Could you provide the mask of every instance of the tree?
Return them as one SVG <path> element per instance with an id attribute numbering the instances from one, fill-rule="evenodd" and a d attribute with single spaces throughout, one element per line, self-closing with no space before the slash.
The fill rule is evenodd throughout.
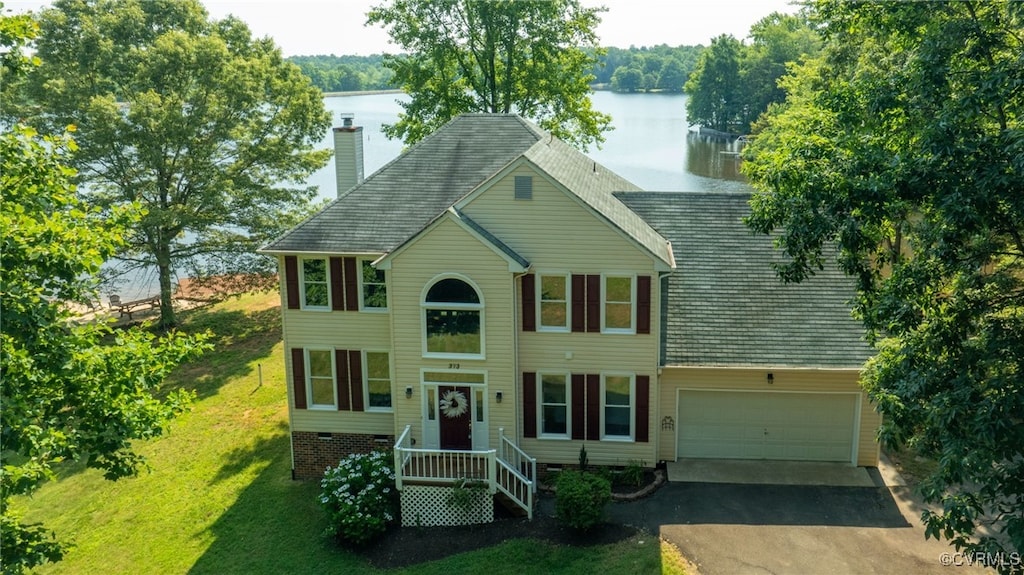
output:
<path id="1" fill-rule="evenodd" d="M 388 136 L 402 138 L 406 144 L 415 143 L 454 117 L 467 112 L 516 113 L 533 120 L 559 138 L 578 146 L 604 141 L 600 134 L 609 128 L 611 117 L 593 109 L 589 96 L 595 57 L 600 51 L 594 31 L 602 9 L 583 8 L 577 0 L 441 0 L 437 1 L 395 0 L 389 4 L 375 6 L 368 14 L 368 24 L 383 26 L 406 55 L 388 57 L 385 64 L 412 99 L 401 104 L 404 110 L 396 123 L 383 129 Z"/>
<path id="2" fill-rule="evenodd" d="M 611 81 L 612 89 L 617 92 L 638 92 L 643 86 L 643 72 L 630 64 L 629 66 L 620 66 L 612 76 Z"/>
<path id="3" fill-rule="evenodd" d="M 709 48 L 702 53 L 694 70 L 684 88 L 689 97 L 686 103 L 688 122 L 727 133 L 734 128 L 742 106 L 739 70 L 742 44 L 730 35 L 722 35 L 713 39 Z"/>
<path id="4" fill-rule="evenodd" d="M 58 463 L 74 460 L 103 471 L 109 480 L 135 475 L 145 464 L 144 458 L 131 450 L 131 441 L 159 435 L 171 417 L 185 409 L 192 395 L 181 390 L 155 395 L 163 379 L 177 364 L 206 350 L 205 337 L 171 333 L 159 339 L 139 328 L 115 331 L 106 323 L 77 323 L 68 310 L 68 302 L 95 301 L 95 276 L 103 260 L 115 252 L 127 227 L 143 215 L 138 205 L 116 207 L 106 212 L 85 206 L 76 196 L 73 170 L 65 165 L 76 144 L 67 135 L 41 137 L 31 128 L 19 123 L 0 135 L 0 301 L 3 311 L 0 344 L 0 402 L 3 408 L 0 436 L 4 463 L 0 473 L 0 547 L 3 551 L 3 573 L 13 573 L 61 559 L 67 547 L 41 524 L 23 524 L 11 501 L 14 496 L 30 494 L 53 476 Z M 19 56 L 24 39 L 34 35 L 34 23 L 24 17 L 0 16 L 0 47 L 8 48 L 3 65 L 5 78 L 18 74 L 31 61 Z"/>
<path id="5" fill-rule="evenodd" d="M 675 57 L 669 57 L 665 59 L 660 71 L 657 83 L 657 88 L 671 92 L 681 92 L 688 78 L 687 73 L 684 68 L 682 63 Z"/>
<path id="6" fill-rule="evenodd" d="M 270 38 L 254 39 L 245 25 L 233 17 L 211 22 L 198 0 L 55 0 L 52 9 L 42 11 L 36 53 L 42 64 L 28 77 L 24 92 L 32 107 L 13 110 L 15 117 L 29 117 L 43 133 L 58 134 L 68 124 L 77 124 L 79 153 L 69 160 L 78 168 L 89 202 L 107 209 L 139 201 L 148 211 L 132 228 L 119 258 L 134 265 L 157 267 L 161 294 L 161 326 L 168 327 L 176 323 L 172 302 L 172 281 L 178 270 L 200 275 L 266 271 L 269 260 L 255 254 L 255 248 L 288 228 L 303 213 L 316 190 L 297 186 L 328 160 L 330 150 L 313 150 L 330 125 L 320 94 L 294 64 L 286 63 Z"/>
<path id="7" fill-rule="evenodd" d="M 745 125 L 749 125 L 772 104 L 782 102 L 785 98 L 785 91 L 778 85 L 778 81 L 786 72 L 787 66 L 805 57 L 815 57 L 821 50 L 821 38 L 802 15 L 788 15 L 775 12 L 765 17 L 750 27 L 751 42 L 745 49 L 740 65 L 740 73 L 744 104 L 741 122 Z"/>
<path id="8" fill-rule="evenodd" d="M 829 0 L 816 3 L 816 14 L 827 45 L 821 58 L 804 64 L 784 82 L 788 99 L 767 118 L 766 128 L 748 149 L 744 169 L 757 189 L 748 225 L 763 234 L 782 229 L 778 242 L 790 261 L 778 267 L 783 280 L 801 281 L 828 263 L 828 245 L 838 245 L 838 264 L 857 281 L 855 308 L 878 352 L 866 367 L 861 382 L 885 419 L 879 435 L 886 446 L 909 445 L 938 464 L 919 486 L 925 500 L 941 508 L 923 513 L 927 536 L 948 539 L 957 549 L 975 553 L 1024 552 L 1024 314 L 1024 69 L 1024 10 L 1015 2 L 853 3 Z M 1024 566 L 1005 554 L 1000 571 L 1019 574 Z"/>

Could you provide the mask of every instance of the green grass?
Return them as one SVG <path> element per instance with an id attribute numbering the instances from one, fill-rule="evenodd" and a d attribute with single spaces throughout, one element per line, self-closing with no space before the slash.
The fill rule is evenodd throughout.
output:
<path id="1" fill-rule="evenodd" d="M 70 466 L 62 471 L 62 478 L 43 487 L 30 499 L 18 499 L 15 504 L 25 511 L 26 520 L 42 522 L 76 546 L 62 562 L 39 569 L 39 573 L 196 573 L 341 573 L 352 575 L 381 573 L 323 536 L 325 518 L 316 502 L 318 483 L 292 481 L 278 295 L 250 295 L 182 315 L 186 329 L 211 329 L 216 335 L 216 349 L 194 364 L 181 367 L 169 385 L 195 389 L 198 397 L 191 411 L 177 419 L 163 437 L 136 445 L 153 467 L 149 473 L 116 482 L 105 481 L 98 472 Z M 674 547 L 646 534 L 610 546 L 577 548 L 520 540 L 395 572 L 413 574 L 590 572 L 684 573 L 684 562 Z M 424 545 L 444 545 L 443 541 L 426 541 Z"/>

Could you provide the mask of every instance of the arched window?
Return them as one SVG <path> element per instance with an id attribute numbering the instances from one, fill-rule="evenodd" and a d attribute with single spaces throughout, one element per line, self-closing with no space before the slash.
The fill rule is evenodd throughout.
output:
<path id="1" fill-rule="evenodd" d="M 424 312 L 425 354 L 464 357 L 483 357 L 482 315 L 483 309 L 480 296 L 475 288 L 467 282 L 458 278 L 449 277 L 438 280 L 430 287 L 425 296 L 422 305 Z"/>

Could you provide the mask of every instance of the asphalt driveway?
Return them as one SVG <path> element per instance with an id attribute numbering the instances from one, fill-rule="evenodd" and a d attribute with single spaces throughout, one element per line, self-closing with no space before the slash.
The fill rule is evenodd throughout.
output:
<path id="1" fill-rule="evenodd" d="M 871 486 L 797 485 L 692 482 L 668 483 L 649 497 L 636 502 L 611 504 L 608 509 L 611 520 L 645 528 L 676 545 L 703 575 L 727 575 L 750 573 L 794 574 L 943 573 L 951 575 L 991 572 L 976 568 L 944 565 L 943 560 L 964 563 L 945 542 L 926 540 L 919 518 L 921 508 L 908 487 L 888 484 L 874 468 L 866 470 L 873 481 Z"/>

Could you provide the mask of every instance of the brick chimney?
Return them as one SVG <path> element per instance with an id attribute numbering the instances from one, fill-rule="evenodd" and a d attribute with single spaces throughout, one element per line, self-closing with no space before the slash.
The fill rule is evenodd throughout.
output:
<path id="1" fill-rule="evenodd" d="M 339 197 L 349 189 L 362 182 L 364 178 L 363 163 L 363 128 L 354 126 L 354 113 L 341 113 L 342 126 L 333 128 L 337 191 Z"/>

